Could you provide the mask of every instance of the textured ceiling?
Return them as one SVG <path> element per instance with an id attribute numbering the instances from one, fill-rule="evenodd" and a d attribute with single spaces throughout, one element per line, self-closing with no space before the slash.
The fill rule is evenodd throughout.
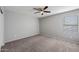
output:
<path id="1" fill-rule="evenodd" d="M 60 13 L 72 10 L 77 9 L 79 8 L 79 6 L 48 6 L 50 7 L 46 10 L 50 10 L 52 12 L 47 14 L 46 13 L 43 15 L 39 14 L 41 13 L 37 14 L 34 14 L 34 12 L 37 12 L 32 8 L 37 8 L 35 7 L 39 8 L 40 6 L 6 6 L 4 8 L 5 11 L 11 11 L 19 13 L 27 14 L 40 18 L 40 17 L 44 17 L 52 15 L 59 13 Z M 45 7 L 43 6 L 41 6 L 41 7 Z"/>

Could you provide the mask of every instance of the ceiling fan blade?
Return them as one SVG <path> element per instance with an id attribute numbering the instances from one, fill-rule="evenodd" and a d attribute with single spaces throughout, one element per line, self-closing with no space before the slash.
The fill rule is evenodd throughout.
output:
<path id="1" fill-rule="evenodd" d="M 33 14 L 39 13 L 41 12 L 36 12 Z"/>
<path id="2" fill-rule="evenodd" d="M 42 11 L 42 9 L 40 8 L 32 8 L 35 10 Z"/>
<path id="3" fill-rule="evenodd" d="M 49 6 L 45 6 L 43 10 L 47 9 L 48 7 Z"/>
<path id="4" fill-rule="evenodd" d="M 47 13 L 51 13 L 51 11 L 43 11 Z"/>
<path id="5" fill-rule="evenodd" d="M 3 14 L 3 12 L 1 8 L 0 9 L 1 14 Z"/>

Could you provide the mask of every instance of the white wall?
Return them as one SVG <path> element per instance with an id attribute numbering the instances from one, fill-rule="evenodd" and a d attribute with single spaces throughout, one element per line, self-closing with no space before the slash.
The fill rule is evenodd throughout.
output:
<path id="1" fill-rule="evenodd" d="M 76 10 L 68 12 L 65 13 L 54 15 L 48 17 L 42 18 L 40 18 L 40 33 L 43 35 L 50 37 L 58 36 L 61 37 L 65 37 L 64 32 L 64 28 L 63 30 L 64 26 L 63 27 L 64 19 L 65 16 L 77 15 L 79 18 L 79 10 Z M 79 35 L 75 36 L 79 38 Z M 69 38 L 68 36 L 67 38 Z M 79 39 L 78 40 L 79 42 Z"/>
<path id="2" fill-rule="evenodd" d="M 3 44 L 4 37 L 4 18 L 2 14 L 0 12 L 0 48 L 4 43 Z"/>
<path id="3" fill-rule="evenodd" d="M 31 16 L 32 15 L 25 14 L 27 15 L 23 14 L 22 14 L 10 11 L 5 11 L 5 42 L 9 42 L 12 41 L 23 38 L 31 36 L 38 34 L 39 34 L 39 23 L 38 19 Z"/>

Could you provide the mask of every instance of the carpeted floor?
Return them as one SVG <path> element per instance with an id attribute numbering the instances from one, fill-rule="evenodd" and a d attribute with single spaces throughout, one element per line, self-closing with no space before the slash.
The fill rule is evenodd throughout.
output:
<path id="1" fill-rule="evenodd" d="M 46 37 L 39 35 L 31 37 L 18 40 L 4 44 L 6 45 L 2 47 L 2 52 L 78 52 L 79 50 L 79 46 L 73 43 L 67 42 L 62 40 L 58 40 L 51 38 Z"/>

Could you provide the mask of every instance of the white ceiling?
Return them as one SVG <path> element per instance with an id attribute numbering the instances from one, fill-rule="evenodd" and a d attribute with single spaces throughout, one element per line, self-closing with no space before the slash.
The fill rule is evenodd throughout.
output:
<path id="1" fill-rule="evenodd" d="M 39 14 L 35 14 L 33 13 L 37 11 L 32 8 L 37 8 L 35 7 L 39 8 L 40 6 L 5 6 L 4 9 L 6 11 L 11 11 L 19 13 L 28 14 L 32 15 L 36 17 L 44 17 L 49 16 L 55 14 L 64 12 L 72 10 L 77 9 L 79 8 L 79 6 L 49 6 L 47 10 L 51 11 L 51 13 L 47 14 L 46 13 L 43 15 Z M 45 6 L 43 6 L 40 7 L 44 7 Z"/>

